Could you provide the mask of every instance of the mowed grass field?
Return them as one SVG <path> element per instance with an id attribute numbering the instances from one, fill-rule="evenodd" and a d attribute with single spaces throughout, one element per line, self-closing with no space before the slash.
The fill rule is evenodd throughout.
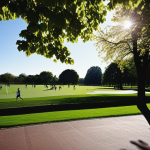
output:
<path id="1" fill-rule="evenodd" d="M 32 85 L 28 85 L 27 89 L 26 87 L 25 89 L 25 85 L 10 85 L 10 87 L 7 87 L 8 94 L 6 94 L 6 88 L 4 84 L 2 90 L 0 90 L 0 108 L 4 108 L 21 107 L 32 106 L 49 105 L 53 104 L 54 105 L 60 104 L 79 103 L 93 103 L 97 102 L 106 103 L 113 102 L 117 103 L 121 101 L 129 104 L 129 101 L 135 101 L 136 99 L 137 94 L 89 94 L 85 94 L 87 93 L 97 91 L 103 91 L 107 92 L 111 91 L 111 92 L 115 91 L 116 92 L 113 87 L 92 86 L 76 86 L 76 87 L 75 91 L 71 85 L 68 89 L 68 85 L 62 86 L 62 89 L 57 88 L 57 90 L 50 90 L 50 85 L 48 89 L 46 88 L 42 85 L 37 85 L 35 89 Z M 18 87 L 20 88 L 21 92 L 21 97 L 25 99 L 22 101 L 19 97 L 16 103 L 16 92 Z M 58 84 L 57 87 L 59 87 Z"/>
<path id="2" fill-rule="evenodd" d="M 63 89 L 59 90 L 59 85 L 56 85 L 57 89 L 56 91 L 54 90 L 50 90 L 50 86 L 48 86 L 48 89 L 43 86 L 45 85 L 36 85 L 36 88 L 32 87 L 32 85 L 28 85 L 26 89 L 25 86 L 26 85 L 17 85 L 13 84 L 9 86 L 11 87 L 7 87 L 8 94 L 6 94 L 6 86 L 4 85 L 2 85 L 2 90 L 0 90 L 0 99 L 4 99 L 15 98 L 16 96 L 17 89 L 20 88 L 21 92 L 21 96 L 24 98 L 42 97 L 54 96 L 69 95 L 85 95 L 87 93 L 92 92 L 96 90 L 97 91 L 114 91 L 114 89 L 113 87 L 109 87 L 93 86 L 81 86 L 77 85 L 76 88 L 76 90 L 73 89 L 73 85 L 70 85 L 69 89 L 67 85 L 61 86 L 62 88 Z"/>
<path id="3" fill-rule="evenodd" d="M 73 86 L 68 87 L 67 85 L 63 86 L 61 90 L 59 90 L 59 85 L 57 86 L 57 90 L 50 90 L 49 91 L 50 85 L 48 89 L 43 86 L 45 85 L 37 85 L 36 88 L 32 88 L 32 85 L 28 85 L 28 87 L 26 90 L 25 85 L 10 85 L 10 87 L 7 87 L 8 93 L 7 95 L 6 92 L 6 88 L 4 84 L 2 90 L 0 90 L 0 108 L 21 107 L 31 106 L 44 105 L 50 105 L 51 103 L 55 104 L 76 103 L 103 102 L 107 103 L 108 102 L 127 102 L 131 101 L 135 102 L 136 100 L 137 94 L 103 94 L 89 95 L 85 93 L 87 93 L 95 91 L 116 91 L 113 87 L 91 86 L 76 86 L 76 90 L 73 89 Z M 58 111 L 38 113 L 20 115 L 0 116 L 0 128 L 4 128 L 8 127 L 25 125 L 49 122 L 63 121 L 83 119 L 94 118 L 117 116 L 127 115 L 140 114 L 140 112 L 135 105 L 131 106 L 126 106 L 116 107 L 102 108 L 90 109 L 78 110 Z M 24 98 L 23 102 L 20 98 L 16 103 L 16 93 L 18 86 L 20 89 L 22 94 L 20 95 Z M 146 94 L 147 96 L 147 100 L 149 100 L 150 98 L 150 94 Z M 149 103 L 147 107 L 150 107 Z"/>

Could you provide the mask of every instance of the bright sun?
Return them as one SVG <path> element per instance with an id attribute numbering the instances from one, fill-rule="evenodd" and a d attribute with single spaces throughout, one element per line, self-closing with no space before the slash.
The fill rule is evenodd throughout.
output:
<path id="1" fill-rule="evenodd" d="M 126 20 L 124 23 L 124 27 L 125 29 L 129 29 L 130 28 L 132 24 L 131 21 Z"/>

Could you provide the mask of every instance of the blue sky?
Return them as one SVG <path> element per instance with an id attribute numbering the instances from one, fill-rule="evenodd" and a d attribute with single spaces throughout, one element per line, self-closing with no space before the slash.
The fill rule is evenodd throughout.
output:
<path id="1" fill-rule="evenodd" d="M 51 72 L 58 77 L 59 77 L 60 73 L 66 69 L 74 69 L 78 73 L 80 78 L 84 78 L 88 69 L 93 66 L 99 66 L 104 74 L 105 68 L 108 64 L 104 63 L 102 63 L 102 61 L 98 56 L 98 51 L 97 53 L 96 48 L 94 45 L 94 41 L 89 41 L 85 43 L 84 43 L 79 38 L 78 43 L 69 43 L 65 42 L 64 45 L 68 47 L 68 48 L 71 53 L 70 57 L 74 59 L 75 62 L 74 65 L 66 65 L 64 62 L 63 64 L 59 61 L 56 63 L 53 62 L 53 59 L 48 59 L 43 56 L 35 54 L 33 54 L 27 58 L 24 52 L 19 52 L 17 49 L 16 41 L 20 39 L 19 34 L 21 30 L 26 29 L 27 25 L 22 19 L 15 19 L 17 20 L 1 21 L 0 24 L 0 74 L 3 74 L 8 72 L 13 74 L 13 75 L 17 76 L 22 73 L 24 73 L 27 75 L 31 75 L 40 74 L 40 72 L 45 71 L 49 71 Z M 102 29 L 106 26 L 114 23 L 111 20 L 113 13 L 108 11 L 105 24 L 99 24 Z"/>

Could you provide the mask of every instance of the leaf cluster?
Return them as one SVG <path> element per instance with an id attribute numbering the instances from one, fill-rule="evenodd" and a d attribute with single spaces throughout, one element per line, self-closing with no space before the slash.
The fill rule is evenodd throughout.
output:
<path id="1" fill-rule="evenodd" d="M 47 58 L 51 58 L 55 56 L 54 62 L 58 62 L 56 61 L 59 60 L 63 63 L 64 62 L 67 64 L 72 64 L 74 63 L 73 59 L 69 57 L 71 53 L 69 51 L 63 44 L 65 39 L 69 42 L 77 42 L 79 35 L 84 42 L 92 39 L 93 35 L 93 30 L 98 30 L 99 24 L 105 22 L 105 17 L 107 13 L 106 8 L 101 0 L 95 0 L 97 1 L 91 0 L 6 0 L 4 1 L 0 1 L 0 20 L 6 20 L 20 18 L 20 17 L 27 22 L 28 25 L 26 30 L 22 30 L 19 36 L 26 40 L 19 40 L 15 43 L 18 45 L 18 50 L 25 52 L 27 56 L 29 56 L 34 53 L 40 54 Z"/>
<path id="2" fill-rule="evenodd" d="M 147 3 L 149 7 L 150 6 L 150 2 L 143 2 L 139 3 L 138 7 L 133 9 L 128 7 L 116 7 L 116 11 L 114 16 L 112 20 L 116 22 L 116 26 L 107 26 L 103 32 L 103 30 L 99 30 L 97 35 L 95 37 L 96 42 L 95 45 L 97 48 L 100 57 L 105 53 L 105 57 L 102 57 L 104 61 L 108 62 L 109 61 L 116 61 L 119 65 L 122 71 L 124 68 L 125 62 L 130 59 L 134 55 L 133 46 L 133 41 L 137 39 L 137 51 L 139 60 L 142 65 L 143 60 L 147 53 L 149 53 L 150 49 L 149 50 L 150 44 L 149 40 L 150 30 L 149 25 L 150 19 L 149 14 L 149 10 L 146 5 Z M 127 29 L 123 28 L 124 22 L 125 20 L 129 20 L 133 22 L 131 28 Z"/>

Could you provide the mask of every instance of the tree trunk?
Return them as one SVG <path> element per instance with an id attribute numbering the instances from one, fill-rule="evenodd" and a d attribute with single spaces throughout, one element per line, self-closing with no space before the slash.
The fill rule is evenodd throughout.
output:
<path id="1" fill-rule="evenodd" d="M 123 90 L 122 81 L 122 74 L 120 70 L 120 78 L 119 76 L 120 80 L 119 83 L 120 81 L 120 90 Z"/>
<path id="2" fill-rule="evenodd" d="M 138 108 L 144 116 L 149 124 L 150 126 L 150 111 L 147 106 L 146 104 L 145 93 L 145 79 L 147 67 L 146 66 L 148 62 L 146 62 L 146 59 L 145 61 L 143 57 L 143 61 L 144 63 L 141 62 L 140 57 L 137 51 L 137 39 L 136 39 L 132 37 L 134 39 L 133 41 L 133 45 L 134 59 L 136 67 L 138 79 L 138 91 L 137 106 Z"/>
<path id="3" fill-rule="evenodd" d="M 150 111 L 147 106 L 146 104 L 145 93 L 145 78 L 143 74 L 141 73 L 143 72 L 139 73 L 138 78 L 138 93 L 137 106 L 138 108 L 144 116 L 148 122 L 150 126 Z"/>

